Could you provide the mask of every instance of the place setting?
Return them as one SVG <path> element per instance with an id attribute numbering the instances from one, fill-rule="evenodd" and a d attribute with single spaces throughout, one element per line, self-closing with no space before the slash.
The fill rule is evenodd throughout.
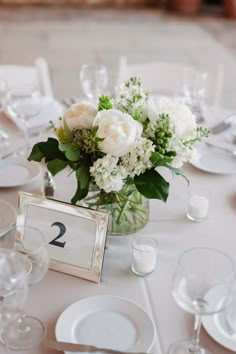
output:
<path id="1" fill-rule="evenodd" d="M 37 180 L 42 175 L 42 169 L 39 163 L 29 162 L 27 158 L 32 144 L 45 134 L 50 125 L 58 121 L 59 117 L 63 114 L 63 106 L 57 101 L 50 97 L 42 96 L 36 86 L 30 85 L 20 85 L 9 88 L 5 80 L 0 80 L 1 104 L 1 114 L 5 115 L 1 120 L 5 123 L 1 125 L 0 136 L 0 188 L 12 188 L 24 186 Z M 7 119 L 10 119 L 14 126 L 7 130 L 4 128 L 7 124 Z"/>

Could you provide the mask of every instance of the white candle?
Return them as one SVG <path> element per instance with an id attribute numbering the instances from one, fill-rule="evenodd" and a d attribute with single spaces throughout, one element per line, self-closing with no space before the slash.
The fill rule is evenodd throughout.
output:
<path id="1" fill-rule="evenodd" d="M 157 243 L 154 239 L 146 238 L 142 237 L 135 240 L 134 240 L 133 244 L 132 265 L 132 269 L 136 274 L 143 275 L 151 273 L 155 268 L 156 267 L 157 253 Z"/>
<path id="2" fill-rule="evenodd" d="M 207 197 L 200 195 L 194 194 L 196 195 L 191 195 L 188 202 L 188 216 L 193 219 L 196 220 L 201 220 L 205 218 L 207 216 L 209 207 L 209 201 Z"/>

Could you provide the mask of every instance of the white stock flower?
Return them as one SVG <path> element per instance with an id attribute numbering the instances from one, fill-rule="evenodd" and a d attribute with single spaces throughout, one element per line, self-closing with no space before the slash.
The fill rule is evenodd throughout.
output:
<path id="1" fill-rule="evenodd" d="M 92 128 L 93 122 L 97 113 L 97 111 L 96 107 L 93 103 L 86 101 L 81 101 L 81 102 L 74 104 L 68 109 L 64 115 L 63 120 L 63 126 L 66 131 L 70 133 L 75 129 L 86 129 L 88 130 Z"/>
<path id="2" fill-rule="evenodd" d="M 114 109 L 108 110 L 103 110 L 98 113 L 93 123 L 93 126 L 98 126 L 98 129 L 96 135 L 104 140 L 99 143 L 100 150 L 105 153 L 116 157 L 120 157 L 124 155 L 133 149 L 136 145 L 137 139 L 141 137 L 142 131 L 142 125 L 138 122 L 134 120 L 131 116 L 118 110 Z"/>
<path id="3" fill-rule="evenodd" d="M 170 99 L 165 98 L 155 99 L 152 96 L 148 101 L 148 116 L 151 122 L 154 123 L 159 119 L 159 115 L 164 113 L 169 115 L 171 124 L 173 126 L 175 137 L 178 139 L 190 139 L 193 135 L 197 127 L 195 114 L 193 115 L 190 109 L 184 104 L 175 101 Z"/>
<path id="4" fill-rule="evenodd" d="M 122 157 L 121 159 L 121 163 L 124 167 L 130 177 L 134 177 L 135 175 L 139 175 L 152 167 L 152 163 L 150 160 L 151 155 L 155 150 L 155 148 L 151 140 L 144 138 L 140 138 L 136 147 L 136 148 L 131 151 L 127 154 Z"/>
<path id="5" fill-rule="evenodd" d="M 107 155 L 95 161 L 93 165 L 90 169 L 90 173 L 92 177 L 94 177 L 96 183 L 99 188 L 104 190 L 106 193 L 113 192 L 117 192 L 121 190 L 124 184 L 124 180 L 127 176 L 125 169 L 121 166 L 117 165 L 119 159 L 110 155 Z"/>

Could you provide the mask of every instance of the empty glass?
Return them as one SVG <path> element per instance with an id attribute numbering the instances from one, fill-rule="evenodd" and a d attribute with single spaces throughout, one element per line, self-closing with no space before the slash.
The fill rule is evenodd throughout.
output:
<path id="1" fill-rule="evenodd" d="M 18 226 L 13 228 L 15 235 L 15 250 L 25 255 L 31 263 L 32 268 L 27 278 L 29 286 L 38 283 L 46 274 L 48 270 L 49 258 L 44 237 L 42 233 L 36 228 L 28 226 Z M 45 336 L 46 332 L 45 326 L 43 324 L 40 320 L 31 316 L 26 316 L 24 312 L 22 311 L 17 320 L 7 323 L 1 334 L 3 341 L 8 348 L 19 351 L 36 347 L 41 343 Z"/>
<path id="2" fill-rule="evenodd" d="M 173 282 L 173 296 L 178 305 L 186 311 L 195 315 L 194 331 L 192 340 L 189 340 L 172 344 L 169 350 L 169 354 L 208 354 L 212 352 L 199 345 L 199 337 L 201 326 L 201 317 L 204 315 L 212 315 L 224 310 L 231 300 L 235 277 L 235 271 L 234 264 L 229 256 L 217 250 L 209 248 L 192 248 L 182 253 L 179 259 L 174 273 Z"/>
<path id="3" fill-rule="evenodd" d="M 30 120 L 37 116 L 41 110 L 41 106 L 42 102 L 40 93 L 38 88 L 34 86 L 28 85 L 23 85 L 21 86 L 16 86 L 11 88 L 8 93 L 7 98 L 7 102 L 9 109 L 20 121 L 19 123 L 21 128 L 24 133 L 26 139 L 27 145 L 27 150 L 30 146 L 30 140 L 29 142 L 30 133 L 29 129 L 30 125 Z"/>
<path id="4" fill-rule="evenodd" d="M 18 308 L 22 306 L 22 305 L 26 300 L 28 292 L 27 277 L 27 273 L 29 270 L 29 263 L 27 263 L 27 259 L 21 254 L 10 249 L 0 249 L 0 314 L 0 328 L 2 329 L 6 324 L 9 321 L 13 318 L 16 313 Z"/>
<path id="5" fill-rule="evenodd" d="M 102 65 L 96 64 L 84 64 L 86 65 L 82 65 L 80 72 L 80 79 L 81 85 L 85 95 L 92 101 L 96 102 L 97 101 L 99 96 L 103 94 L 105 89 L 106 89 L 108 82 L 108 76 L 106 67 Z"/>
<path id="6" fill-rule="evenodd" d="M 182 81 L 184 100 L 184 103 L 188 105 L 192 112 L 196 117 L 197 123 L 204 122 L 205 118 L 206 100 L 206 93 L 208 77 L 208 73 L 197 69 L 192 67 L 186 67 L 183 74 Z"/>
<path id="7" fill-rule="evenodd" d="M 15 225 L 17 216 L 16 209 L 9 203 L 3 200 L 0 200 L 0 248 L 13 248 L 14 244 L 14 233 L 13 233 L 11 228 Z"/>

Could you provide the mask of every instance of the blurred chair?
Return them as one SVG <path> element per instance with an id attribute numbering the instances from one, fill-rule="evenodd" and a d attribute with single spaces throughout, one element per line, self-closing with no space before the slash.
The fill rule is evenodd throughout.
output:
<path id="1" fill-rule="evenodd" d="M 180 95 L 183 88 L 184 77 L 186 73 L 186 69 L 190 69 L 194 70 L 200 74 L 206 74 L 205 88 L 206 94 L 206 103 L 215 106 L 219 106 L 220 103 L 223 85 L 223 69 L 221 66 L 208 68 L 200 68 L 189 65 L 188 64 L 172 62 L 149 62 L 142 64 L 129 64 L 126 57 L 122 57 L 120 65 L 120 70 L 118 84 L 120 84 L 131 77 L 134 76 L 140 77 L 145 88 L 156 94 L 167 96 L 176 96 Z"/>
<path id="2" fill-rule="evenodd" d="M 35 60 L 35 64 L 31 66 L 15 65 L 0 65 L 0 78 L 6 80 L 9 89 L 13 86 L 24 85 L 31 85 L 39 87 L 41 94 L 45 96 L 52 97 L 54 96 L 51 81 L 47 61 L 43 58 L 39 58 Z"/>

